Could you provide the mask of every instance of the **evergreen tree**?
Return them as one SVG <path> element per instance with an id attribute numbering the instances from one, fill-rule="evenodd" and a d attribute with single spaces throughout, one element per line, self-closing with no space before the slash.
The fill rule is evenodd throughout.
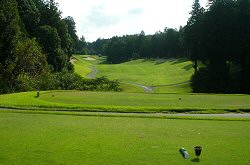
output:
<path id="1" fill-rule="evenodd" d="M 33 1 L 34 0 L 18 0 L 18 8 L 21 20 L 24 25 L 24 30 L 29 36 L 34 37 L 35 30 L 36 30 L 40 21 L 40 13 L 38 9 Z"/>
<path id="2" fill-rule="evenodd" d="M 186 33 L 185 39 L 186 37 L 186 43 L 190 44 L 189 45 L 191 57 L 191 60 L 194 61 L 194 65 L 195 73 L 197 72 L 198 66 L 198 62 L 199 40 L 198 36 L 199 26 L 200 21 L 202 13 L 203 13 L 203 9 L 201 8 L 199 0 L 195 0 L 192 6 L 192 11 L 190 12 L 191 16 L 188 21 L 187 25 L 186 26 L 186 30 L 185 35 Z"/>
<path id="3" fill-rule="evenodd" d="M 69 16 L 63 19 L 63 21 L 67 24 L 68 30 L 68 32 L 70 36 L 73 41 L 72 40 L 74 49 L 73 51 L 76 51 L 78 42 L 79 42 L 78 39 L 78 37 L 76 33 L 77 32 L 76 29 L 76 24 L 73 18 L 74 17 Z"/>
<path id="4" fill-rule="evenodd" d="M 236 35 L 237 40 L 238 56 L 235 56 L 235 61 L 239 64 L 241 69 L 240 72 L 240 84 L 242 92 L 244 92 L 248 91 L 249 94 L 250 92 L 250 49 L 249 45 L 250 41 L 250 1 L 248 0 L 238 0 L 236 6 L 236 14 L 237 26 L 237 37 Z"/>

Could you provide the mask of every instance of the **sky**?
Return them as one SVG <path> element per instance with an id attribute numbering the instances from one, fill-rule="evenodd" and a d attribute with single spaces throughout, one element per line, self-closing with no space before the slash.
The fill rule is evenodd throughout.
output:
<path id="1" fill-rule="evenodd" d="M 164 31 L 164 27 L 173 28 L 179 28 L 182 24 L 182 26 L 186 25 L 187 21 L 190 16 L 189 13 L 192 9 L 192 5 L 194 0 L 55 0 L 59 5 L 59 10 L 62 11 L 62 17 L 72 16 L 76 23 L 76 28 L 78 37 L 84 36 L 87 42 L 92 42 L 100 38 L 110 38 L 114 36 L 120 36 L 128 34 L 138 34 L 143 30 L 146 35 L 153 34 L 158 31 Z M 205 7 L 207 0 L 200 0 L 201 6 Z"/>

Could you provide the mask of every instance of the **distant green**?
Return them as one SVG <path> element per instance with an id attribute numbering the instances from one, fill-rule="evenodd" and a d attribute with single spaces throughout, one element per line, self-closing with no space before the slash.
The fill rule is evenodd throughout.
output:
<path id="1" fill-rule="evenodd" d="M 86 164 L 90 165 L 103 164 L 115 165 L 118 164 L 155 164 L 160 165 L 171 164 L 175 165 L 184 164 L 194 164 L 195 158 L 193 147 L 200 144 L 203 148 L 199 164 L 206 165 L 217 164 L 224 165 L 247 164 L 250 162 L 249 151 L 250 127 L 249 122 L 233 121 L 214 121 L 153 119 L 109 117 L 90 117 L 37 114 L 4 113 L 0 111 L 0 164 L 16 164 L 20 165 L 35 164 L 51 165 L 52 164 L 73 164 L 77 165 Z M 191 157 L 190 159 L 184 159 L 179 152 L 180 147 L 184 147 L 189 153 Z"/>

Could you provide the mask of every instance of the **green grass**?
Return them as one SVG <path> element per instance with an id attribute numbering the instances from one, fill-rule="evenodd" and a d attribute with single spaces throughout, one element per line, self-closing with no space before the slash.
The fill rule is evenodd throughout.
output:
<path id="1" fill-rule="evenodd" d="M 187 84 L 186 84 L 175 86 L 165 86 L 155 87 L 154 90 L 155 93 L 192 93 L 192 90 L 189 83 Z"/>
<path id="2" fill-rule="evenodd" d="M 139 118 L 120 118 L 69 116 L 41 114 L 25 114 L 0 112 L 0 164 L 45 164 L 112 164 L 174 164 L 193 164 L 192 160 L 195 158 L 193 146 L 202 144 L 203 148 L 199 164 L 209 165 L 214 164 L 226 165 L 245 164 L 249 164 L 250 127 L 249 122 L 235 121 L 210 121 L 188 120 L 174 120 Z M 180 147 L 185 147 L 191 156 L 189 160 L 183 159 L 179 151 Z"/>
<path id="3" fill-rule="evenodd" d="M 185 59 L 151 60 L 139 59 L 141 60 L 135 60 L 120 64 L 107 64 L 105 57 L 91 56 L 94 60 L 93 61 L 85 60 L 90 56 L 84 55 L 75 55 L 74 57 L 78 61 L 74 63 L 75 67 L 75 72 L 81 75 L 86 78 L 91 71 L 89 66 L 93 66 L 98 69 L 97 77 L 104 76 L 112 80 L 118 80 L 123 83 L 121 86 L 124 92 L 134 92 L 143 93 L 144 91 L 138 87 L 129 85 L 126 83 L 139 84 L 146 86 L 153 86 L 175 84 L 184 82 L 189 81 L 193 73 L 192 62 Z M 188 83 L 186 85 L 166 87 L 162 86 L 156 87 L 154 91 L 157 93 L 188 93 L 192 91 Z"/>
<path id="4" fill-rule="evenodd" d="M 140 59 L 142 60 L 136 60 L 120 64 L 100 64 L 96 66 L 99 71 L 99 75 L 103 75 L 111 79 L 117 79 L 123 82 L 130 82 L 134 83 L 141 84 L 148 86 L 162 85 L 179 83 L 183 82 L 188 81 L 193 73 L 192 64 L 191 62 L 183 59 L 171 59 L 161 63 L 157 60 L 146 60 Z"/>
<path id="5" fill-rule="evenodd" d="M 80 75 L 85 78 L 88 78 L 88 74 L 92 72 L 92 70 L 88 67 L 92 65 L 93 64 L 88 61 L 84 60 L 82 60 L 84 56 L 80 55 L 75 55 L 72 57 L 75 57 L 73 58 L 77 60 L 74 63 L 75 73 L 79 74 Z"/>
<path id="6" fill-rule="evenodd" d="M 41 96 L 39 98 L 35 98 L 37 92 L 27 92 L 14 94 L 0 95 L 0 107 L 19 107 L 32 109 L 35 108 L 46 108 L 82 110 L 88 111 L 131 112 L 169 112 L 174 111 L 183 112 L 198 111 L 200 114 L 202 110 L 207 113 L 212 113 L 224 111 L 235 112 L 246 111 L 250 110 L 250 95 L 226 95 L 204 94 L 154 94 L 132 93 L 106 92 L 92 92 L 70 91 L 47 91 L 45 92 L 41 92 Z"/>
<path id="7" fill-rule="evenodd" d="M 185 94 L 146 94 L 133 92 L 143 92 L 140 88 L 125 84 L 121 84 L 124 90 L 132 93 L 102 92 L 62 91 L 43 91 L 38 99 L 35 92 L 28 92 L 12 94 L 0 95 L 0 119 L 0 164 L 72 164 L 168 164 L 193 164 L 195 160 L 193 146 L 202 145 L 203 149 L 199 164 L 218 164 L 222 165 L 249 164 L 250 127 L 249 123 L 250 119 L 199 117 L 162 117 L 144 114 L 134 115 L 136 114 L 99 113 L 99 111 L 114 112 L 174 112 L 209 113 L 232 112 L 250 112 L 250 95 Z M 133 81 L 138 84 L 157 85 L 178 83 L 188 80 L 192 73 L 189 62 L 180 60 L 170 61 L 159 64 L 154 61 L 139 60 L 117 65 L 98 64 L 101 73 L 112 79 L 118 79 L 120 73 L 127 71 L 130 76 L 124 75 L 122 81 Z M 84 56 L 74 56 L 77 60 L 74 65 L 77 73 L 85 77 L 92 71 L 88 67 L 102 60 L 95 56 L 96 61 L 86 61 L 82 60 Z M 188 92 L 191 88 L 187 85 L 176 86 L 156 87 L 155 92 L 162 93 Z M 188 160 L 183 159 L 179 151 L 180 147 L 185 147 L 192 157 Z M 4 107 L 16 108 L 16 110 L 4 110 Z M 148 72 L 152 75 L 140 75 L 139 73 L 147 74 L 144 72 Z M 114 74 L 109 75 L 110 70 L 114 70 Z M 163 74 L 166 70 L 170 70 L 167 75 Z M 98 111 L 97 113 L 90 113 L 86 111 Z M 160 76 L 165 76 L 169 79 L 164 79 Z M 183 119 L 178 120 L 173 118 Z"/>
<path id="8" fill-rule="evenodd" d="M 74 55 L 73 57 L 76 61 L 74 63 L 75 73 L 79 74 L 80 75 L 85 78 L 89 78 L 88 75 L 93 71 L 88 67 L 91 66 L 95 66 L 99 64 L 97 63 L 105 62 L 106 59 L 102 57 L 101 58 L 97 56 L 83 55 Z M 145 91 L 142 88 L 127 84 L 121 83 L 121 85 L 120 85 L 123 90 L 123 92 L 131 93 L 132 92 L 142 93 Z M 87 60 L 85 60 L 89 57 L 96 59 L 96 60 L 91 61 Z"/>
<path id="9" fill-rule="evenodd" d="M 128 84 L 122 83 L 120 83 L 120 86 L 122 90 L 122 92 L 131 93 L 144 93 L 144 92 L 143 88 L 136 86 Z"/>

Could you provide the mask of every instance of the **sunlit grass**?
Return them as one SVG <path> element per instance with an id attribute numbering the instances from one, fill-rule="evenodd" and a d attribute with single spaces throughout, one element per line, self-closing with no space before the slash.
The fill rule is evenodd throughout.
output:
<path id="1" fill-rule="evenodd" d="M 77 60 L 74 63 L 75 74 L 76 73 L 80 75 L 85 78 L 88 78 L 88 74 L 92 72 L 92 70 L 88 67 L 92 65 L 90 62 L 83 60 L 82 61 L 83 57 L 82 55 L 74 55 L 73 57 Z"/>
<path id="2" fill-rule="evenodd" d="M 214 164 L 227 165 L 244 164 L 248 164 L 250 160 L 248 152 L 249 148 L 250 128 L 249 122 L 245 121 L 216 121 L 182 120 L 174 120 L 141 118 L 99 117 L 90 117 L 63 115 L 36 114 L 12 113 L 0 112 L 0 164 L 42 164 L 46 165 L 55 164 L 111 164 L 176 164 L 193 164 L 196 157 L 193 148 L 196 145 L 202 145 L 203 149 L 199 164 L 209 165 Z M 180 147 L 185 147 L 192 158 L 184 160 L 179 151 Z"/>
<path id="3" fill-rule="evenodd" d="M 161 63 L 157 60 L 146 60 L 140 59 L 142 60 L 136 60 L 120 64 L 102 64 L 96 66 L 99 71 L 99 75 L 103 75 L 111 79 L 117 79 L 123 82 L 128 82 L 146 85 L 146 86 L 165 85 L 170 84 L 181 83 L 190 80 L 192 73 L 193 75 L 192 63 L 184 59 L 170 59 L 165 61 Z"/>
<path id="4" fill-rule="evenodd" d="M 88 66 L 93 66 L 98 70 L 97 77 L 104 76 L 112 80 L 118 80 L 123 83 L 121 85 L 124 92 L 145 92 L 142 88 L 140 90 L 138 86 L 128 85 L 128 83 L 134 84 L 138 84 L 146 86 L 157 86 L 157 87 L 154 88 L 154 92 L 159 93 L 190 93 L 192 90 L 188 83 L 184 85 L 176 86 L 158 86 L 159 85 L 163 85 L 176 84 L 189 81 L 193 73 L 192 62 L 185 59 L 169 59 L 147 60 L 143 59 L 130 61 L 120 64 L 108 64 L 105 57 L 92 56 L 86 55 L 75 55 L 74 57 L 77 61 L 74 63 L 75 67 L 75 72 L 86 78 L 89 76 L 87 75 L 93 71 Z M 90 61 L 89 58 L 95 59 Z"/>
<path id="5" fill-rule="evenodd" d="M 122 83 L 121 82 L 120 87 L 121 87 L 123 92 L 130 93 L 143 93 L 144 92 L 143 88 L 136 86 L 128 84 Z"/>
<path id="6" fill-rule="evenodd" d="M 67 110 L 74 110 L 97 111 L 120 112 L 162 112 L 175 111 L 179 112 L 202 111 L 209 113 L 212 113 L 209 111 L 214 110 L 213 113 L 224 111 L 234 112 L 239 111 L 249 111 L 250 107 L 250 95 L 226 95 L 204 94 L 154 94 L 132 93 L 110 92 L 92 92 L 70 91 L 49 91 L 45 92 L 41 92 L 41 96 L 39 98 L 35 98 L 37 92 L 29 92 L 13 94 L 4 95 L 0 95 L 0 107 L 13 107 L 34 108 L 53 108 Z"/>
<path id="7" fill-rule="evenodd" d="M 192 93 L 192 88 L 190 87 L 190 83 L 185 84 L 176 86 L 172 85 L 174 86 L 164 86 L 154 87 L 154 91 L 157 93 Z"/>

